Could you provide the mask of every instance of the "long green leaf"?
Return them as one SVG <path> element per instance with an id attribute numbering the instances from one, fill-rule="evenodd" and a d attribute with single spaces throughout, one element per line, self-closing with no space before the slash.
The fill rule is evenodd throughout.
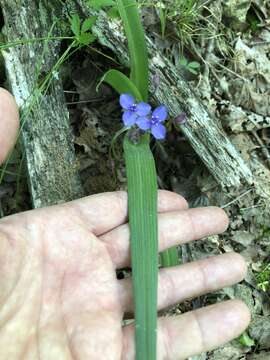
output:
<path id="1" fill-rule="evenodd" d="M 117 70 L 113 69 L 106 72 L 101 79 L 97 87 L 103 82 L 105 82 L 112 86 L 119 94 L 128 93 L 134 96 L 138 101 L 142 101 L 142 97 L 139 91 L 132 81 L 124 74 Z"/>
<path id="2" fill-rule="evenodd" d="M 157 179 L 154 159 L 149 146 L 149 135 L 144 135 L 140 143 L 136 145 L 131 142 L 127 135 L 124 140 L 124 149 L 128 183 L 128 199 L 129 221 L 131 232 L 131 247 L 132 269 L 134 299 L 135 305 L 135 322 L 136 360 L 156 360 L 156 342 L 157 320 L 157 284 L 158 266 L 157 201 Z"/>
<path id="3" fill-rule="evenodd" d="M 177 247 L 173 247 L 164 251 L 160 254 L 161 260 L 161 266 L 164 267 L 169 267 L 176 266 L 180 264 Z"/>
<path id="4" fill-rule="evenodd" d="M 144 102 L 148 100 L 149 73 L 148 64 L 148 59 L 147 48 L 145 39 L 144 32 L 140 19 L 136 0 L 117 0 L 117 5 L 121 18 L 123 22 L 125 32 L 127 37 L 130 57 L 130 62 L 131 72 L 130 77 L 138 89 L 141 94 Z"/>

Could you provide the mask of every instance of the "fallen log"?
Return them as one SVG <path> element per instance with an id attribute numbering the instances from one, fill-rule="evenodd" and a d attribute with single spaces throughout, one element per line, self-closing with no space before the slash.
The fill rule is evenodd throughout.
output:
<path id="1" fill-rule="evenodd" d="M 69 117 L 65 102 L 62 84 L 58 77 L 53 75 L 46 94 L 42 93 L 38 85 L 49 72 L 59 58 L 59 42 L 53 42 L 47 43 L 43 41 L 30 43 L 26 45 L 11 47 L 3 52 L 10 90 L 14 95 L 21 111 L 21 136 L 23 151 L 25 152 L 27 165 L 30 190 L 34 207 L 41 207 L 67 201 L 82 196 L 83 192 L 78 173 L 77 168 L 69 123 Z M 5 22 L 4 32 L 7 43 L 20 39 L 32 39 L 46 37 L 51 28 L 51 36 L 57 35 L 54 27 L 54 23 L 59 12 L 55 4 L 45 0 L 23 0 L 19 2 L 15 0 L 0 0 Z"/>

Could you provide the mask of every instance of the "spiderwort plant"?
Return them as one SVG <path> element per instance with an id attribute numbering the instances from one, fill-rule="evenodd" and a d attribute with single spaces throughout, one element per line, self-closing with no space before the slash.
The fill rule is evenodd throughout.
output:
<path id="1" fill-rule="evenodd" d="M 135 334 L 136 360 L 156 360 L 157 324 L 157 289 L 158 267 L 158 235 L 157 212 L 157 178 L 154 159 L 149 145 L 151 133 L 158 140 L 164 139 L 166 134 L 166 128 L 164 124 L 168 114 L 165 106 L 161 105 L 152 111 L 151 107 L 148 103 L 149 74 L 147 49 L 143 30 L 138 11 L 137 1 L 133 0 L 116 0 L 116 5 L 122 21 L 125 33 L 127 37 L 130 60 L 130 77 L 115 69 L 109 70 L 101 79 L 112 86 L 120 95 L 120 104 L 123 110 L 122 119 L 126 133 L 123 144 L 126 167 L 128 190 L 128 203 L 131 249 L 132 277 L 135 312 Z M 135 128 L 139 135 L 135 142 L 132 136 Z"/>

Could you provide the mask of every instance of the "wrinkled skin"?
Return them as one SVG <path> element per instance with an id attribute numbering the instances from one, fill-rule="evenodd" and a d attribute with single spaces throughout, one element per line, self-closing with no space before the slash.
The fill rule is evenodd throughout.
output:
<path id="1" fill-rule="evenodd" d="M 4 218 L 0 222 L 0 305 L 0 360 L 25 359 L 29 360 L 110 359 L 134 359 L 133 325 L 122 327 L 123 314 L 132 313 L 133 305 L 130 279 L 117 280 L 115 270 L 129 264 L 129 230 L 127 220 L 127 195 L 123 192 L 96 195 L 65 204 L 31 211 Z M 239 335 L 248 325 L 250 317 L 247 307 L 238 299 L 214 305 L 176 316 L 160 318 L 158 332 L 158 359 L 181 359 L 214 348 Z M 160 309 L 176 303 L 235 283 L 244 278 L 246 267 L 242 257 L 234 253 L 230 253 L 160 271 L 158 303 Z M 179 244 L 224 231 L 229 223 L 227 217 L 221 209 L 214 207 L 188 210 L 186 200 L 171 192 L 159 191 L 159 242 L 160 250 Z M 4 159 L 13 144 L 18 126 L 18 117 L 14 101 L 8 93 L 0 90 L 0 143 L 4 144 L 0 150 L 0 160 Z"/>

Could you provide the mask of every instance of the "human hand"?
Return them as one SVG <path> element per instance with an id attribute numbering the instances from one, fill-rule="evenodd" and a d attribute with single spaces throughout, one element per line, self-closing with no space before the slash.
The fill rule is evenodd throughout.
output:
<path id="1" fill-rule="evenodd" d="M 61 205 L 26 212 L 7 217 L 0 221 L 0 305 L 0 360 L 24 359 L 29 360 L 111 359 L 134 359 L 134 325 L 122 327 L 123 314 L 133 312 L 131 279 L 117 280 L 115 270 L 130 264 L 129 245 L 129 229 L 127 219 L 127 194 L 122 192 L 95 195 Z M 191 355 L 212 349 L 239 335 L 248 325 L 250 317 L 248 309 L 241 301 L 232 300 L 173 317 L 160 318 L 158 328 L 158 359 L 184 359 Z M 159 271 L 158 309 L 228 286 L 241 280 L 245 276 L 246 266 L 241 256 L 234 253 L 230 253 Z M 177 194 L 160 190 L 158 199 L 159 219 L 159 245 L 160 251 L 172 246 L 224 231 L 229 223 L 223 210 L 213 207 L 188 210 L 186 201 Z M 2 160 L 13 142 L 17 117 L 14 105 L 7 95 L 0 93 L 0 128 L 8 123 L 14 126 L 5 134 L 6 140 L 0 154 Z M 9 107 L 4 118 L 1 110 L 4 105 Z"/>

